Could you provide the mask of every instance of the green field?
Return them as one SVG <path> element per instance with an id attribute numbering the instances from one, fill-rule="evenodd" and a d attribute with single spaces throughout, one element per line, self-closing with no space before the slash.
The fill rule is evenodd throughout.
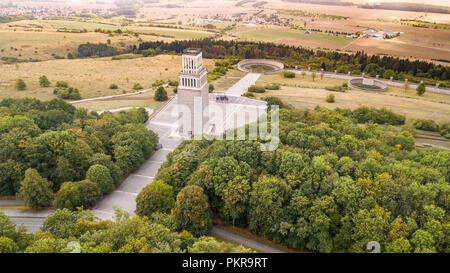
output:
<path id="1" fill-rule="evenodd" d="M 94 31 L 96 29 L 115 30 L 119 28 L 121 28 L 120 24 L 117 24 L 105 22 L 104 23 L 100 22 L 85 22 L 81 21 L 63 20 L 40 20 L 39 22 L 43 23 L 47 23 L 51 25 L 54 29 L 80 30 Z"/>
<path id="2" fill-rule="evenodd" d="M 118 24 L 110 22 L 105 22 L 97 21 L 88 22 L 72 20 L 42 20 L 39 22 L 50 24 L 53 29 L 60 30 L 73 30 L 80 31 L 85 30 L 89 32 L 95 31 L 96 29 L 111 30 L 111 31 L 119 29 L 123 31 L 129 30 L 140 33 L 151 35 L 153 34 L 159 36 L 169 36 L 176 39 L 196 39 L 209 37 L 214 35 L 213 33 L 205 31 L 200 30 L 180 29 L 161 27 L 129 26 L 122 26 Z"/>
<path id="3" fill-rule="evenodd" d="M 153 99 L 154 91 L 151 91 L 146 93 L 142 94 L 123 97 L 120 97 L 114 100 L 105 100 L 91 101 L 74 104 L 77 108 L 85 108 L 91 111 L 104 111 L 111 110 L 129 107 L 136 107 L 151 108 L 155 112 L 166 102 L 158 102 Z M 173 92 L 167 92 L 170 94 Z"/>
<path id="4" fill-rule="evenodd" d="M 199 39 L 213 36 L 214 34 L 210 32 L 202 31 L 191 30 L 181 29 L 163 28 L 159 27 L 127 27 L 126 29 L 132 30 L 136 32 L 150 34 L 154 34 L 164 36 L 169 36 L 176 39 Z"/>
<path id="5" fill-rule="evenodd" d="M 252 40 L 257 41 L 276 42 L 282 40 L 289 39 L 321 42 L 325 44 L 333 44 L 337 46 L 343 46 L 347 45 L 353 41 L 353 38 L 348 38 L 342 35 L 336 35 L 325 33 L 317 32 L 313 32 L 309 34 L 305 31 L 279 27 L 245 27 L 247 28 L 242 28 L 236 31 L 234 35 L 243 40 Z"/>

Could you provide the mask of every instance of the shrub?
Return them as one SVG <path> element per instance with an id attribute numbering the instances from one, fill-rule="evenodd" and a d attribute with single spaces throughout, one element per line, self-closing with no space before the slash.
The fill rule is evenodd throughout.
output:
<path id="1" fill-rule="evenodd" d="M 361 106 L 353 111 L 352 115 L 358 123 L 363 123 L 372 122 L 380 124 L 403 125 L 405 122 L 405 116 L 397 114 L 388 109 L 384 108 L 377 109 L 373 108 L 370 108 L 366 106 Z"/>
<path id="2" fill-rule="evenodd" d="M 160 101 L 164 101 L 168 99 L 167 93 L 165 89 L 161 86 L 156 90 L 155 95 L 155 97 L 154 95 L 155 100 Z"/>
<path id="3" fill-rule="evenodd" d="M 270 84 L 263 87 L 267 90 L 278 90 L 280 89 L 280 85 L 275 83 Z"/>
<path id="4" fill-rule="evenodd" d="M 253 85 L 248 88 L 248 92 L 260 93 L 264 93 L 265 92 L 265 88 L 263 86 L 257 85 Z"/>
<path id="5" fill-rule="evenodd" d="M 325 89 L 329 91 L 340 92 L 346 92 L 344 91 L 348 90 L 348 86 L 347 83 L 345 83 L 341 86 L 325 87 Z"/>
<path id="6" fill-rule="evenodd" d="M 335 101 L 335 95 L 333 94 L 328 94 L 326 97 L 326 102 L 330 103 L 334 103 Z"/>
<path id="7" fill-rule="evenodd" d="M 48 87 L 50 86 L 50 82 L 46 76 L 44 75 L 40 77 L 39 80 L 39 85 L 42 87 Z"/>
<path id="8" fill-rule="evenodd" d="M 111 84 L 110 84 L 109 88 L 112 89 L 118 89 L 118 85 L 113 83 Z"/>
<path id="9" fill-rule="evenodd" d="M 450 123 L 441 123 L 439 126 L 439 133 L 444 137 L 450 139 Z"/>
<path id="10" fill-rule="evenodd" d="M 295 78 L 295 73 L 293 72 L 285 71 L 281 74 L 286 78 Z"/>
<path id="11" fill-rule="evenodd" d="M 419 96 L 423 95 L 426 91 L 426 87 L 424 83 L 421 83 L 421 85 L 420 83 L 416 89 L 417 93 Z"/>
<path id="12" fill-rule="evenodd" d="M 15 88 L 20 91 L 25 90 L 26 88 L 26 84 L 23 79 L 17 79 L 15 84 Z"/>
<path id="13" fill-rule="evenodd" d="M 137 84 L 134 84 L 133 89 L 136 90 L 142 90 L 143 88 L 139 83 L 135 83 Z"/>
<path id="14" fill-rule="evenodd" d="M 62 87 L 60 88 L 55 88 L 54 90 L 54 94 L 55 94 L 60 98 L 62 99 L 77 100 L 81 99 L 81 96 L 78 89 L 76 88 L 71 87 L 67 88 L 62 88 Z"/>
<path id="15" fill-rule="evenodd" d="M 136 199 L 136 214 L 140 216 L 146 216 L 150 217 L 153 213 L 158 212 L 169 213 L 172 208 L 174 207 L 175 199 L 174 191 L 172 186 L 166 184 L 161 180 L 155 180 L 150 184 L 145 187 L 139 194 Z"/>
<path id="16" fill-rule="evenodd" d="M 277 97 L 271 96 L 267 97 L 263 97 L 262 99 L 267 102 L 268 107 L 269 106 L 272 105 L 278 105 L 280 108 L 285 107 L 285 106 L 281 99 Z"/>
<path id="17" fill-rule="evenodd" d="M 212 93 L 214 90 L 215 89 L 213 84 L 209 84 L 208 91 L 209 89 L 209 93 Z"/>
<path id="18" fill-rule="evenodd" d="M 172 86 L 177 87 L 179 83 L 178 81 L 174 80 L 169 80 L 168 82 L 169 86 Z"/>
<path id="19" fill-rule="evenodd" d="M 69 85 L 67 81 L 57 81 L 56 83 L 56 87 L 67 88 L 69 87 Z"/>
<path id="20" fill-rule="evenodd" d="M 243 96 L 248 97 L 255 97 L 254 93 L 250 92 L 245 92 L 243 95 Z"/>
<path id="21" fill-rule="evenodd" d="M 421 119 L 418 119 L 414 120 L 413 124 L 416 129 L 419 129 L 429 131 L 438 131 L 438 126 L 433 120 Z"/>
<path id="22" fill-rule="evenodd" d="M 223 75 L 225 75 L 227 73 L 228 69 L 225 67 L 215 67 L 212 71 L 213 73 L 217 73 Z"/>
<path id="23" fill-rule="evenodd" d="M 156 80 L 153 84 L 152 82 L 152 87 L 156 87 L 164 85 L 165 82 L 162 80 Z"/>

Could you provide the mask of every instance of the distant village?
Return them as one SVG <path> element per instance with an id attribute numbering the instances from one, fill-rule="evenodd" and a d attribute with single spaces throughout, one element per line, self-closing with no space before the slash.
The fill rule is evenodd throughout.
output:
<path id="1" fill-rule="evenodd" d="M 103 16 L 108 15 L 113 13 L 108 10 L 97 9 L 93 10 L 85 9 L 78 9 L 70 7 L 53 8 L 49 8 L 39 7 L 40 8 L 32 7 L 27 7 L 5 6 L 0 6 L 0 16 L 30 16 L 37 19 L 41 19 L 54 16 L 72 16 L 83 13 L 87 13 L 101 15 Z"/>
<path id="2" fill-rule="evenodd" d="M 390 39 L 398 36 L 403 33 L 401 32 L 388 31 L 382 30 L 378 31 L 373 29 L 368 29 L 370 30 L 366 30 L 361 33 L 360 37 L 365 38 L 387 39 Z"/>
<path id="3" fill-rule="evenodd" d="M 255 13 L 247 13 L 225 14 L 221 14 L 209 15 L 205 17 L 199 18 L 194 20 L 195 23 L 209 23 L 226 21 L 231 22 L 240 22 L 245 24 L 254 25 L 265 25 L 267 24 L 283 26 L 289 26 L 292 20 L 291 18 L 280 18 L 278 15 L 274 14 L 269 15 L 265 14 L 260 14 L 265 10 L 261 10 Z"/>
<path id="4" fill-rule="evenodd" d="M 260 15 L 264 10 L 252 14 L 248 13 L 226 14 L 220 14 L 210 15 L 200 18 L 194 19 L 193 22 L 197 24 L 213 23 L 224 22 L 224 21 L 231 22 L 240 22 L 250 26 L 255 25 L 266 25 L 291 26 L 292 18 L 282 18 L 275 14 L 268 15 L 264 14 Z M 398 36 L 402 34 L 402 32 L 368 29 L 370 30 L 365 30 L 360 33 L 347 33 L 346 36 L 350 38 L 367 38 L 386 39 L 390 39 Z M 310 34 L 315 31 L 324 32 L 320 30 L 316 30 L 308 29 L 305 33 Z M 339 33 L 342 34 L 346 33 Z"/>

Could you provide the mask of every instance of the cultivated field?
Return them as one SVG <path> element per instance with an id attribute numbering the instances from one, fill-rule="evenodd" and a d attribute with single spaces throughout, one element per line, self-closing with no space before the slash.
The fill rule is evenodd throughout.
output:
<path id="1" fill-rule="evenodd" d="M 436 59 L 449 59 L 450 53 L 450 49 L 445 49 L 433 47 L 422 46 L 412 43 L 407 43 L 401 40 L 381 40 L 366 38 L 360 38 L 343 49 L 348 50 L 355 52 L 358 51 L 363 51 L 369 54 L 391 55 L 405 58 L 424 59 L 429 59 L 427 60 Z"/>
<path id="2" fill-rule="evenodd" d="M 101 33 L 90 32 L 86 33 L 72 33 L 58 32 L 50 27 L 47 23 L 40 23 L 37 21 L 21 21 L 8 24 L 0 24 L 0 57 L 16 58 L 22 60 L 27 60 L 31 59 L 38 60 L 48 60 L 55 59 L 55 56 L 66 57 L 68 53 L 76 53 L 79 45 L 85 43 L 107 43 L 108 39 L 111 41 L 111 45 L 120 49 L 125 48 L 129 45 L 137 44 L 141 41 L 168 40 L 174 40 L 172 39 L 146 35 L 141 35 L 139 38 L 132 35 L 117 35 L 111 36 Z"/>
<path id="3" fill-rule="evenodd" d="M 200 30 L 186 29 L 179 29 L 167 27 L 163 27 L 141 26 L 144 24 L 134 24 L 123 26 L 119 23 L 98 21 L 86 22 L 77 21 L 57 20 L 43 20 L 39 22 L 47 23 L 51 25 L 53 29 L 82 30 L 86 30 L 90 32 L 94 31 L 97 29 L 109 30 L 113 31 L 119 29 L 123 31 L 129 30 L 140 33 L 144 33 L 148 35 L 159 36 L 168 38 L 181 39 L 195 39 L 204 38 L 208 37 L 213 36 L 213 33 L 205 31 Z"/>
<path id="4" fill-rule="evenodd" d="M 133 87 L 135 83 L 140 83 L 144 89 L 149 88 L 157 80 L 177 80 L 177 76 L 181 66 L 181 56 L 171 55 L 161 55 L 147 58 L 142 57 L 130 59 L 114 60 L 110 57 L 93 59 L 55 60 L 33 63 L 25 63 L 8 65 L 4 64 L 0 65 L 0 99 L 11 97 L 36 97 L 42 99 L 49 99 L 54 98 L 53 91 L 54 85 L 56 81 L 63 80 L 68 81 L 70 85 L 79 89 L 83 98 L 97 97 L 102 96 L 120 94 L 124 92 L 134 92 Z M 52 87 L 45 88 L 39 87 L 39 76 L 46 75 L 52 83 Z M 27 83 L 27 90 L 23 91 L 18 91 L 14 88 L 15 80 L 21 78 Z M 213 60 L 204 59 L 204 64 L 209 70 L 215 65 Z M 108 88 L 112 82 L 118 85 L 118 89 L 112 90 Z"/>
<path id="5" fill-rule="evenodd" d="M 348 38 L 342 35 L 336 35 L 325 33 L 313 32 L 309 34 L 303 30 L 296 30 L 283 27 L 270 26 L 258 27 L 247 27 L 243 26 L 232 32 L 234 36 L 241 40 L 260 41 L 281 43 L 298 46 L 310 47 L 333 48 L 333 49 L 340 48 L 347 45 L 353 41 L 353 38 Z"/>
<path id="6" fill-rule="evenodd" d="M 390 10 L 364 9 L 353 6 L 318 5 L 272 0 L 259 7 L 252 6 L 259 1 L 250 2 L 237 6 L 238 1 L 218 1 L 212 8 L 200 0 L 188 1 L 180 1 L 174 0 L 163 3 L 150 3 L 140 10 L 139 16 L 165 23 L 176 23 L 181 22 L 185 25 L 189 25 L 197 19 L 216 14 L 232 16 L 241 13 L 253 14 L 261 12 L 260 15 L 270 16 L 275 14 L 282 18 L 288 18 L 292 20 L 292 25 L 305 29 L 319 29 L 325 32 L 314 32 L 308 35 L 304 31 L 292 29 L 288 26 L 266 26 L 249 27 L 245 22 L 237 22 L 231 31 L 226 31 L 221 39 L 237 39 L 265 41 L 315 48 L 342 49 L 350 52 L 363 51 L 373 54 L 382 53 L 400 57 L 405 57 L 417 59 L 449 59 L 450 35 L 450 30 L 415 27 L 411 25 L 403 25 L 400 20 L 415 20 L 443 24 L 450 24 L 450 15 L 430 13 Z M 403 32 L 401 36 L 388 41 L 382 41 L 374 39 L 358 40 L 353 43 L 351 38 L 346 38 L 345 35 L 336 36 L 328 35 L 325 31 L 348 33 L 357 33 L 369 29 L 397 31 Z M 219 25 L 221 23 L 211 23 Z"/>
<path id="7" fill-rule="evenodd" d="M 68 53 L 75 54 L 79 45 L 85 43 L 106 43 L 109 41 L 111 46 L 121 49 L 125 49 L 131 45 L 137 45 L 142 42 L 149 41 L 167 41 L 204 38 L 213 36 L 214 33 L 202 30 L 190 29 L 176 29 L 172 28 L 143 26 L 139 24 L 122 27 L 120 24 L 113 21 L 84 22 L 63 20 L 26 20 L 24 21 L 0 24 L 0 57 L 15 58 L 24 61 L 31 60 L 48 60 L 63 57 L 67 57 Z M 124 32 L 128 30 L 139 33 L 139 36 L 125 33 L 119 34 L 107 34 L 95 32 L 95 29 L 100 29 L 112 31 L 120 29 Z M 78 32 L 84 30 L 88 31 L 85 33 L 70 33 L 73 31 Z"/>
<path id="8" fill-rule="evenodd" d="M 450 121 L 450 97 L 445 95 L 439 94 L 426 93 L 420 98 L 414 94 L 414 90 L 410 90 L 406 92 L 402 89 L 389 87 L 385 93 L 373 93 L 356 90 L 349 90 L 346 92 L 336 92 L 328 91 L 324 88 L 340 85 L 346 81 L 333 79 L 317 79 L 313 82 L 310 77 L 290 79 L 286 79 L 282 78 L 278 75 L 265 75 L 260 78 L 257 83 L 263 85 L 273 82 L 283 84 L 280 90 L 268 90 L 262 94 L 256 94 L 257 97 L 268 96 L 276 96 L 296 107 L 312 109 L 318 105 L 333 108 L 337 107 L 354 109 L 360 106 L 365 105 L 378 108 L 385 107 L 404 115 L 408 118 L 419 118 L 432 119 L 438 122 Z M 324 98 L 330 93 L 334 93 L 336 102 L 334 103 L 327 103 Z"/>

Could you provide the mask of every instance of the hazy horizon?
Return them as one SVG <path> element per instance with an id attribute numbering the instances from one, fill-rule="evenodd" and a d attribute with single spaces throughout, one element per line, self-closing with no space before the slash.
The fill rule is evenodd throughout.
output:
<path id="1" fill-rule="evenodd" d="M 358 4 L 371 3 L 380 3 L 399 2 L 406 3 L 427 4 L 445 6 L 450 6 L 450 1 L 444 0 L 430 0 L 426 1 L 420 0 L 327 0 L 332 1 L 350 2 Z M 0 3 L 21 2 L 56 2 L 79 3 L 98 3 L 102 2 L 107 3 L 112 3 L 117 0 L 18 0 L 20 1 L 14 0 L 15 1 L 9 0 L 0 0 Z M 227 2 L 230 0 L 208 0 L 214 2 L 227 1 Z M 169 2 L 169 0 L 159 0 L 159 2 Z M 272 0 L 267 0 L 270 1 Z"/>

